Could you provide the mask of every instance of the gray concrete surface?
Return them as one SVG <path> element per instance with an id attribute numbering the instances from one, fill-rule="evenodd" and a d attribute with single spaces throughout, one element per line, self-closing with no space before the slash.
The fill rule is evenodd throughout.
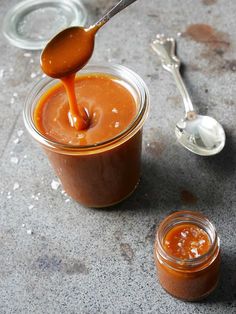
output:
<path id="1" fill-rule="evenodd" d="M 235 0 L 181 0 L 147 0 L 139 0 L 100 31 L 96 43 L 96 50 L 91 62 L 95 63 L 107 61 L 126 65 L 140 74 L 149 86 L 151 97 L 151 112 L 144 131 L 143 156 L 143 175 L 138 189 L 128 200 L 111 209 L 97 210 L 83 208 L 62 193 L 62 186 L 55 190 L 51 188 L 52 180 L 57 180 L 44 154 L 26 132 L 22 119 L 22 111 L 25 98 L 31 87 L 41 76 L 38 52 L 31 52 L 31 57 L 24 56 L 25 51 L 10 46 L 0 34 L 0 161 L 0 313 L 220 313 L 236 313 L 236 244 L 235 237 L 236 211 L 235 207 L 236 157 L 235 96 L 236 72 L 236 24 L 235 20 L 236 4 Z M 208 216 L 215 224 L 221 238 L 222 252 L 222 275 L 219 287 L 208 299 L 197 303 L 184 303 L 169 296 L 157 282 L 153 259 L 154 228 L 165 216 L 177 209 L 199 210 Z M 227 144 L 223 152 L 217 156 L 209 158 L 195 156 L 178 145 L 173 131 L 176 121 L 184 114 L 180 97 L 169 74 L 161 69 L 158 58 L 150 50 L 149 43 L 159 31 L 178 38 L 178 54 L 184 62 L 184 77 L 195 104 L 199 111 L 213 116 L 221 122 L 227 132 Z M 184 33 L 190 24 L 205 23 L 215 28 L 213 39 L 207 43 L 190 36 L 176 36 L 179 32 Z M 95 21 L 113 2 L 106 0 L 84 0 L 91 21 Z M 0 0 L 0 21 L 11 6 L 17 2 L 16 0 Z M 188 200 L 180 195 L 185 189 L 193 196 Z"/>

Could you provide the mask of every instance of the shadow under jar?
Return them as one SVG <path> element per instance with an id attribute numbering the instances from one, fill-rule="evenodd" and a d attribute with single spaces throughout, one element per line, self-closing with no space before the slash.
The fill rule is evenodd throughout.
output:
<path id="1" fill-rule="evenodd" d="M 180 211 L 172 214 L 163 220 L 157 231 L 154 248 L 154 256 L 158 278 L 162 286 L 168 293 L 177 298 L 187 301 L 196 301 L 204 298 L 210 294 L 216 287 L 219 279 L 220 263 L 220 242 L 215 229 L 213 225 L 206 217 L 199 213 L 190 211 Z M 184 249 L 184 241 L 188 241 L 188 245 L 191 245 L 191 241 L 195 244 L 190 251 L 191 255 L 187 258 L 180 258 L 181 255 L 170 254 L 170 251 L 166 245 L 171 245 L 171 237 L 167 235 L 173 232 L 172 241 L 177 241 L 176 246 L 180 250 Z M 203 255 L 199 254 L 201 243 L 208 241 L 208 249 Z M 192 239 L 190 241 L 188 233 L 193 231 Z M 201 236 L 199 239 L 197 232 L 200 232 Z M 204 235 L 205 240 L 202 240 Z M 196 232 L 196 239 L 194 238 Z"/>
<path id="2" fill-rule="evenodd" d="M 137 112 L 134 118 L 126 129 L 122 130 L 118 135 L 105 141 L 83 146 L 61 143 L 48 138 L 39 131 L 36 127 L 34 119 L 34 112 L 38 102 L 43 95 L 59 81 L 47 78 L 40 81 L 33 89 L 27 98 L 23 114 L 26 127 L 33 138 L 42 146 L 63 186 L 64 190 L 77 201 L 83 205 L 89 207 L 106 207 L 118 203 L 129 196 L 135 189 L 138 184 L 140 176 L 142 139 L 142 128 L 148 114 L 149 108 L 149 92 L 143 80 L 134 72 L 123 66 L 117 65 L 89 65 L 80 71 L 78 76 L 99 74 L 110 75 L 120 81 L 125 88 L 129 91 L 135 100 L 137 108 Z"/>

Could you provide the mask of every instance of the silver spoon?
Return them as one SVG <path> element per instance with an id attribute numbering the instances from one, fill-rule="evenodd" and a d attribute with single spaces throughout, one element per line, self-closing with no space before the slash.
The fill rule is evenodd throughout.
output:
<path id="1" fill-rule="evenodd" d="M 177 123 L 175 129 L 175 133 L 179 142 L 186 148 L 192 152 L 199 155 L 206 156 L 214 155 L 220 152 L 225 145 L 225 133 L 223 128 L 214 118 L 197 114 L 193 107 L 192 102 L 185 85 L 182 79 L 179 71 L 180 65 L 180 61 L 175 54 L 175 40 L 172 38 L 167 38 L 163 35 L 157 35 L 157 37 L 151 44 L 152 49 L 159 55 L 164 69 L 173 74 L 177 87 L 183 99 L 186 116 Z"/>

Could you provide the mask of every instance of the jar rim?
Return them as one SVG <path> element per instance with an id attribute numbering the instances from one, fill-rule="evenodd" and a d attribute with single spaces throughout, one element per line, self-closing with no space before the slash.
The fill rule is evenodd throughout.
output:
<path id="1" fill-rule="evenodd" d="M 87 145 L 76 145 L 66 144 L 51 140 L 39 132 L 34 123 L 33 119 L 32 110 L 35 103 L 35 99 L 40 92 L 44 89 L 46 91 L 49 84 L 58 81 L 47 77 L 42 79 L 35 84 L 29 93 L 26 99 L 23 111 L 23 120 L 28 131 L 35 140 L 47 148 L 52 150 L 56 150 L 60 153 L 73 154 L 91 154 L 110 149 L 115 147 L 126 141 L 138 132 L 143 125 L 148 115 L 150 104 L 150 98 L 148 89 L 144 81 L 137 73 L 122 65 L 106 63 L 101 64 L 90 64 L 84 67 L 78 74 L 78 76 L 89 74 L 110 74 L 122 80 L 125 80 L 120 76 L 123 74 L 127 80 L 129 79 L 128 83 L 139 93 L 139 99 L 138 103 L 140 104 L 138 111 L 134 119 L 127 128 L 113 138 L 98 143 Z"/>
<path id="2" fill-rule="evenodd" d="M 159 254 L 162 258 L 170 267 L 174 268 L 183 269 L 195 267 L 200 267 L 201 265 L 205 265 L 206 261 L 210 259 L 215 253 L 217 248 L 219 249 L 220 245 L 220 241 L 216 231 L 215 227 L 206 216 L 199 212 L 184 210 L 178 211 L 171 214 L 164 219 L 159 226 L 156 235 L 156 240 L 157 246 L 154 254 Z M 164 248 L 162 239 L 164 238 L 168 231 L 172 229 L 176 225 L 184 224 L 185 223 L 192 223 L 203 229 L 208 235 L 211 240 L 211 246 L 207 252 L 195 258 L 189 259 L 182 259 L 169 254 Z"/>

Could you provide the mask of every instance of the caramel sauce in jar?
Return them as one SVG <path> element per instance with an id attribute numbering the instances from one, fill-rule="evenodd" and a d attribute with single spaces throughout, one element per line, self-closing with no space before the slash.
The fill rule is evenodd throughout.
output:
<path id="1" fill-rule="evenodd" d="M 199 213 L 188 211 L 180 211 L 172 214 L 163 220 L 158 229 L 156 235 L 154 250 L 154 257 L 159 281 L 162 286 L 168 293 L 177 298 L 187 301 L 193 301 L 201 299 L 210 294 L 216 287 L 219 279 L 220 261 L 220 245 L 218 236 L 212 223 L 206 217 Z"/>

